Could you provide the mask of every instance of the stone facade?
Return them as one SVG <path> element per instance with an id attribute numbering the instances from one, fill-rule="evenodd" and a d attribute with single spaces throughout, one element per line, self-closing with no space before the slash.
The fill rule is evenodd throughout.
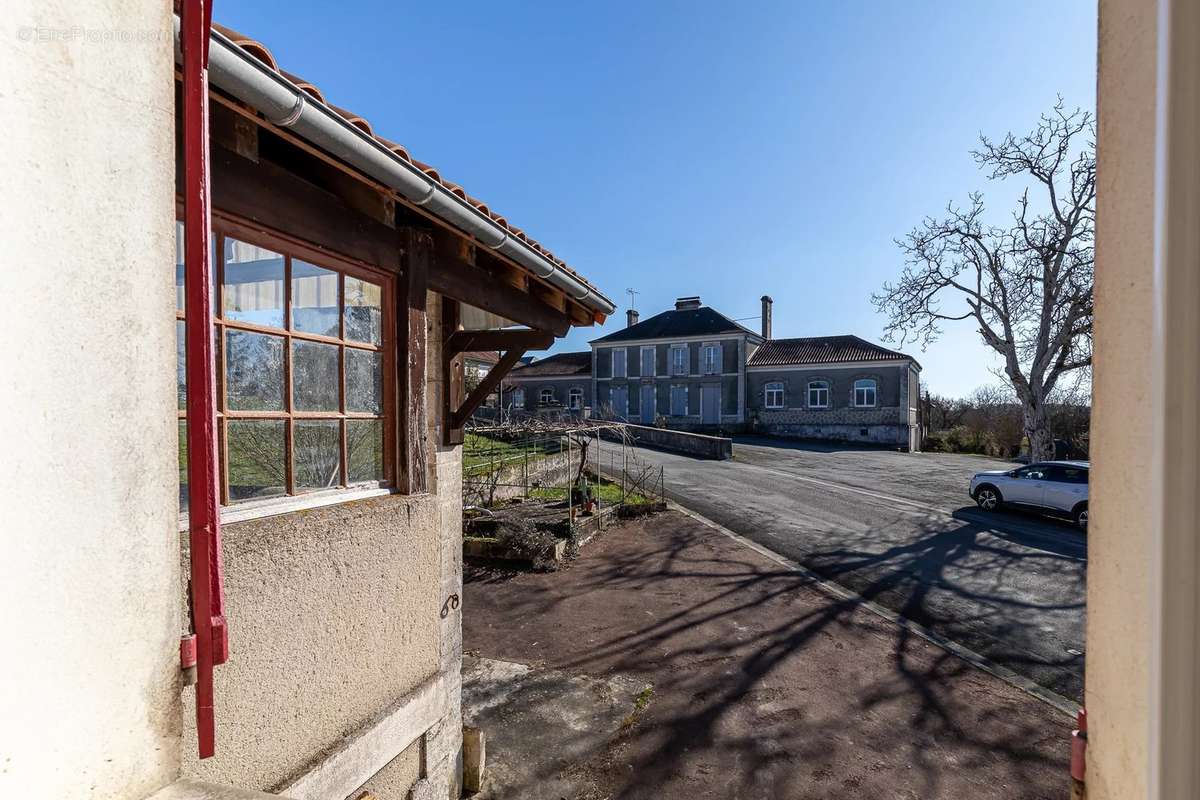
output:
<path id="1" fill-rule="evenodd" d="M 745 335 L 725 335 L 679 342 L 663 341 L 594 347 L 594 391 L 598 410 L 635 422 L 650 423 L 664 417 L 670 427 L 682 429 L 740 425 L 745 419 L 744 399 L 741 388 L 747 344 Z M 715 345 L 721 349 L 716 372 L 705 375 L 702 363 L 704 345 Z M 671 388 L 686 387 L 687 401 L 685 414 L 674 414 L 671 402 Z M 613 377 L 613 353 L 624 350 L 627 370 L 624 377 Z M 674 375 L 672 350 L 678 347 L 685 351 L 684 365 L 686 372 Z M 643 406 L 643 386 L 654 386 L 654 407 L 647 412 Z M 701 397 L 714 397 L 720 409 L 715 415 L 706 414 Z M 652 351 L 654 372 L 642 367 L 648 367 Z M 627 400 L 623 408 L 620 398 L 623 391 Z"/>
<path id="2" fill-rule="evenodd" d="M 582 394 L 582 408 L 593 408 L 593 382 L 589 374 L 563 377 L 549 376 L 535 376 L 505 379 L 504 398 L 506 407 L 510 405 L 516 410 L 534 411 L 541 407 L 570 408 L 571 390 L 578 389 Z M 519 406 L 516 402 L 518 388 L 524 391 L 524 404 Z M 543 402 L 544 391 L 549 391 L 551 399 L 549 403 Z"/>
<path id="3" fill-rule="evenodd" d="M 780 436 L 889 445 L 911 450 L 919 449 L 917 406 L 919 379 L 912 363 L 907 361 L 894 365 L 817 365 L 796 369 L 785 367 L 752 369 L 748 374 L 747 383 L 752 428 L 756 431 Z M 856 406 L 854 402 L 855 383 L 863 378 L 875 381 L 875 405 L 868 407 Z M 809 405 L 809 385 L 818 382 L 827 386 L 827 405 L 823 407 Z M 783 388 L 783 408 L 767 408 L 767 385 L 781 384 Z"/>

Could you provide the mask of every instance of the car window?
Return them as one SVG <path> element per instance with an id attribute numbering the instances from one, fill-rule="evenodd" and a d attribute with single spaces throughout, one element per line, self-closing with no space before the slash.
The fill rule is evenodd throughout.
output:
<path id="1" fill-rule="evenodd" d="M 1018 469 L 1015 475 L 1018 479 L 1033 480 L 1041 480 L 1046 478 L 1047 467 L 1039 465 L 1032 465 Z"/>
<path id="2" fill-rule="evenodd" d="M 1080 484 L 1087 484 L 1089 471 L 1079 467 L 1065 466 L 1059 468 L 1062 474 L 1061 480 L 1067 483 Z"/>
<path id="3" fill-rule="evenodd" d="M 1088 470 L 1083 468 L 1065 465 L 1055 465 L 1048 468 L 1046 479 L 1054 482 L 1074 484 L 1087 484 L 1088 480 Z"/>

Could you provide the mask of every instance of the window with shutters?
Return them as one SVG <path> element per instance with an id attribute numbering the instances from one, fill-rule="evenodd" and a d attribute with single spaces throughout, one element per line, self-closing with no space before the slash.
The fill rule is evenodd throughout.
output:
<path id="1" fill-rule="evenodd" d="M 672 345 L 670 350 L 671 362 L 671 375 L 676 376 L 683 376 L 689 374 L 688 358 L 688 347 L 685 343 L 681 345 Z"/>

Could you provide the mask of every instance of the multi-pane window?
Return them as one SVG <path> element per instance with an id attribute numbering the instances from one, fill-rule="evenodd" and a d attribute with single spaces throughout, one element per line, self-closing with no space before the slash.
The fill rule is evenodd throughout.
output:
<path id="1" fill-rule="evenodd" d="M 860 379 L 855 381 L 854 386 L 854 405 L 857 407 L 872 407 L 876 405 L 877 395 L 877 382 L 873 379 Z"/>
<path id="2" fill-rule="evenodd" d="M 356 265 L 338 263 L 326 256 L 309 260 L 299 247 L 255 244 L 215 230 L 214 344 L 217 369 L 217 418 L 222 504 L 324 489 L 379 483 L 391 478 L 391 459 L 385 444 L 390 426 L 385 410 L 391 398 L 386 381 L 389 313 L 387 306 L 388 278 Z M 177 263 L 177 329 L 181 507 L 186 507 L 186 435 L 183 264 Z M 177 237 L 182 240 L 182 225 L 177 226 Z"/>
<path id="3" fill-rule="evenodd" d="M 688 375 L 688 349 L 686 345 L 673 345 L 670 350 L 671 356 L 671 375 Z"/>
<path id="4" fill-rule="evenodd" d="M 524 388 L 517 388 L 513 391 L 512 398 L 513 406 L 516 408 L 525 408 L 525 392 Z"/>
<path id="5" fill-rule="evenodd" d="M 623 378 L 627 376 L 627 351 L 623 348 L 612 349 L 612 377 Z"/>
<path id="6" fill-rule="evenodd" d="M 671 414 L 674 416 L 687 416 L 688 392 L 688 386 L 672 386 L 670 392 L 670 402 Z"/>
<path id="7" fill-rule="evenodd" d="M 554 390 L 551 388 L 544 388 L 540 390 L 539 400 L 539 404 L 545 406 L 553 404 L 555 400 Z"/>
<path id="8" fill-rule="evenodd" d="M 782 382 L 774 382 L 766 384 L 764 388 L 765 396 L 765 407 L 768 409 L 780 409 L 784 408 L 785 400 L 784 386 Z"/>
<path id="9" fill-rule="evenodd" d="M 808 397 L 808 406 L 811 408 L 827 408 L 829 405 L 829 383 L 826 381 L 813 381 L 808 383 L 807 389 Z"/>
<path id="10" fill-rule="evenodd" d="M 568 395 L 569 403 L 569 408 L 576 410 L 582 409 L 583 405 L 583 389 L 580 387 L 572 387 L 569 391 Z"/>
<path id="11" fill-rule="evenodd" d="M 722 352 L 721 345 L 717 344 L 706 344 L 703 349 L 703 371 L 705 375 L 720 374 L 722 369 L 721 356 Z"/>
<path id="12" fill-rule="evenodd" d="M 641 375 L 644 377 L 652 377 L 656 374 L 655 353 L 656 348 L 653 346 L 643 346 L 640 351 L 641 355 Z"/>

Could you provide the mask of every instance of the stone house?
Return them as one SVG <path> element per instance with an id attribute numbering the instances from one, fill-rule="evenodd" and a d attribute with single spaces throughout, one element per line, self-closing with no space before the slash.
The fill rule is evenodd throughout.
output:
<path id="1" fill-rule="evenodd" d="M 589 351 L 553 354 L 512 370 L 506 378 L 504 387 L 505 405 L 517 413 L 523 412 L 533 413 L 540 409 L 568 410 L 574 412 L 583 413 L 592 409 L 593 385 L 591 374 L 592 357 Z"/>
<path id="2" fill-rule="evenodd" d="M 879 444 L 917 451 L 921 438 L 917 415 L 921 366 L 914 358 L 849 335 L 787 339 L 771 338 L 772 298 L 763 296 L 761 333 L 755 333 L 693 297 L 678 298 L 674 308 L 642 321 L 636 311 L 628 311 L 626 328 L 592 341 L 592 383 L 597 413 L 643 424 L 661 424 L 682 430 L 751 430 L 772 435 Z M 547 368 L 539 374 L 548 383 L 553 371 Z"/>
<path id="3" fill-rule="evenodd" d="M 699 297 L 678 298 L 674 308 L 642 321 L 635 310 L 628 311 L 626 328 L 591 342 L 594 395 L 600 413 L 648 425 L 664 418 L 669 426 L 682 429 L 743 425 L 746 420 L 745 372 L 748 356 L 765 338 L 709 307 L 703 306 Z"/>
<path id="4" fill-rule="evenodd" d="M 1 492 L 7 657 L 0 671 L 0 797 L 187 800 L 285 797 L 303 800 L 458 798 L 462 765 L 461 678 L 461 446 L 465 419 L 524 353 L 611 314 L 613 303 L 544 247 L 351 112 L 336 108 L 317 85 L 283 70 L 265 44 L 205 21 L 201 3 L 182 0 L 183 20 L 160 0 L 18 1 L 12 16 L 46 26 L 54 41 L 16 40 L 0 49 L 0 115 L 16 121 L 1 159 L 12 203 L 0 223 L 13 269 L 0 270 L 0 296 L 18 298 L 1 321 L 9 341 L 54 319 L 52 335 L 32 336 L 1 354 L 3 429 L 12 476 Z M 502 351 L 473 392 L 464 391 L 464 352 Z M 72 29 L 149 33 L 111 46 L 68 38 Z M 475 326 L 489 315 L 522 324 L 522 330 Z"/>
<path id="5" fill-rule="evenodd" d="M 920 450 L 921 437 L 918 417 L 920 364 L 912 357 L 871 343 L 852 335 L 768 340 L 753 352 L 747 365 L 747 393 L 751 399 L 751 421 L 754 429 L 773 435 L 890 445 L 913 451 Z"/>

